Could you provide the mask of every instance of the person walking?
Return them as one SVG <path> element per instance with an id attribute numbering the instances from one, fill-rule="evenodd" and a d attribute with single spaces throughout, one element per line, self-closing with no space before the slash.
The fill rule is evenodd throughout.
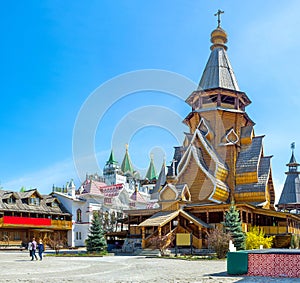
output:
<path id="1" fill-rule="evenodd" d="M 42 260 L 42 255 L 44 251 L 44 245 L 42 241 L 43 240 L 40 240 L 38 246 L 38 251 L 40 260 Z"/>
<path id="2" fill-rule="evenodd" d="M 38 260 L 36 255 L 37 243 L 35 240 L 35 238 L 33 238 L 32 241 L 32 259 L 30 260 L 34 260 L 34 257 L 37 261 Z"/>
<path id="3" fill-rule="evenodd" d="M 29 253 L 30 257 L 32 257 L 32 242 L 30 241 L 29 240 L 28 247 L 27 246 Z"/>

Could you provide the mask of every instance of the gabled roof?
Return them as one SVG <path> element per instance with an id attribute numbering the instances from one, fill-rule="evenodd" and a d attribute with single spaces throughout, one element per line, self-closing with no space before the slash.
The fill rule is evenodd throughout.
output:
<path id="1" fill-rule="evenodd" d="M 204 167 L 207 172 L 208 170 L 206 163 L 203 158 L 203 156 L 201 152 L 201 149 L 194 145 L 195 144 L 195 140 L 197 137 L 207 152 L 210 156 L 215 162 L 216 164 L 226 170 L 228 170 L 228 167 L 216 151 L 211 145 L 207 139 L 203 135 L 197 127 L 193 136 L 191 143 L 185 152 L 183 156 L 180 161 L 178 170 L 178 174 L 179 176 L 181 172 L 186 163 L 186 159 L 188 156 L 190 151 L 193 151 L 195 159 L 196 159 L 197 163 L 201 164 L 201 167 Z M 214 174 L 214 171 L 209 173 Z"/>
<path id="2" fill-rule="evenodd" d="M 106 183 L 98 181 L 92 180 L 87 180 L 82 184 L 81 189 L 82 191 L 78 192 L 81 194 L 88 194 L 86 193 L 93 194 L 101 194 L 101 188 L 106 187 L 107 185 Z"/>
<path id="3" fill-rule="evenodd" d="M 262 151 L 262 141 L 264 137 L 265 136 L 256 136 L 258 137 L 253 137 L 252 142 L 251 144 L 247 145 L 242 145 L 236 164 L 236 173 L 239 174 L 249 172 L 256 172 L 258 168 L 260 158 Z"/>
<path id="4" fill-rule="evenodd" d="M 143 197 L 140 193 L 141 192 L 135 191 L 130 197 L 130 199 L 141 203 L 146 203 L 145 199 Z"/>
<path id="5" fill-rule="evenodd" d="M 161 227 L 173 219 L 179 214 L 179 210 L 175 211 L 161 211 L 156 213 L 138 225 L 141 227 L 144 226 L 148 226 Z"/>
<path id="6" fill-rule="evenodd" d="M 190 194 L 187 184 L 178 184 L 174 185 L 174 184 L 169 183 L 164 186 L 164 188 L 160 191 L 159 200 L 162 201 L 172 201 L 181 200 L 190 201 Z M 169 190 L 167 189 L 171 189 L 174 192 L 175 196 L 174 198 L 168 199 L 162 199 L 161 197 L 164 191 Z M 184 194 L 187 193 L 189 198 L 189 199 L 185 199 L 185 198 Z"/>
<path id="7" fill-rule="evenodd" d="M 217 88 L 222 88 L 236 91 L 240 91 L 235 75 L 232 68 L 228 57 L 225 48 L 216 48 L 212 50 L 212 51 L 202 75 L 198 88 L 198 90 L 205 90 Z"/>
<path id="8" fill-rule="evenodd" d="M 65 214 L 70 215 L 63 205 L 54 197 L 50 195 L 42 196 L 36 189 L 23 192 L 14 192 L 10 191 L 0 190 L 0 211 L 5 211 L 26 212 L 35 213 L 60 214 Z M 33 205 L 29 204 L 25 199 L 29 198 L 35 193 L 40 199 L 39 204 Z M 3 201 L 6 196 L 12 196 L 12 194 L 15 198 L 15 203 L 7 203 Z M 59 206 L 51 207 L 46 204 L 54 201 L 58 201 Z"/>
<path id="9" fill-rule="evenodd" d="M 194 222 L 197 226 L 202 226 L 207 228 L 211 228 L 211 226 L 204 222 L 203 221 L 192 214 L 182 210 L 179 210 L 175 211 L 161 211 L 156 213 L 138 225 L 141 227 L 152 226 L 157 227 L 161 227 L 168 223 L 168 222 L 173 220 L 173 219 L 179 215 L 180 215 L 189 220 Z"/>

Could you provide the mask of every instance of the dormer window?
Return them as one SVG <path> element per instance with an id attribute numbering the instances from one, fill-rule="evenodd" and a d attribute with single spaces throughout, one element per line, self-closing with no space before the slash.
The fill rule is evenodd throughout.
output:
<path id="1" fill-rule="evenodd" d="M 38 206 L 40 205 L 40 199 L 39 198 L 34 196 L 34 197 L 29 198 L 29 205 L 33 205 Z"/>
<path id="2" fill-rule="evenodd" d="M 11 197 L 7 199 L 7 203 L 9 204 L 13 204 L 17 201 L 16 200 L 12 195 Z"/>
<path id="3" fill-rule="evenodd" d="M 53 201 L 52 203 L 52 207 L 59 207 L 59 205 L 57 201 Z"/>
<path id="4" fill-rule="evenodd" d="M 15 197 L 11 196 L 9 198 L 3 199 L 3 203 L 4 202 L 8 204 L 15 204 L 16 202 L 16 201 Z"/>

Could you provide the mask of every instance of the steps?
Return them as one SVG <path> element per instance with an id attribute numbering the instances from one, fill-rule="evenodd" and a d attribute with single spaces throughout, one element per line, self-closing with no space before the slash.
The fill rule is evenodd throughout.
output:
<path id="1" fill-rule="evenodd" d="M 157 249 L 142 249 L 135 251 L 134 255 L 135 254 L 136 255 L 150 257 L 156 257 L 160 256 L 160 251 Z"/>

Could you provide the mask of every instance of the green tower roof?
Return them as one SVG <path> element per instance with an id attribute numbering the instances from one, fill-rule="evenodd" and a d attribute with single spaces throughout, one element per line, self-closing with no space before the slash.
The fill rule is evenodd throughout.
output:
<path id="1" fill-rule="evenodd" d="M 111 164 L 118 164 L 118 163 L 115 159 L 113 152 L 113 151 L 112 149 L 109 157 L 109 159 L 106 163 L 106 165 Z"/>
<path id="2" fill-rule="evenodd" d="M 153 160 L 153 157 L 151 156 L 150 164 L 148 169 L 145 178 L 149 180 L 156 180 L 157 178 L 157 176 Z"/>
<path id="3" fill-rule="evenodd" d="M 126 145 L 126 150 L 124 158 L 122 162 L 121 169 L 124 174 L 129 172 L 130 173 L 134 173 L 134 170 L 129 156 L 128 149 L 128 145 Z"/>

